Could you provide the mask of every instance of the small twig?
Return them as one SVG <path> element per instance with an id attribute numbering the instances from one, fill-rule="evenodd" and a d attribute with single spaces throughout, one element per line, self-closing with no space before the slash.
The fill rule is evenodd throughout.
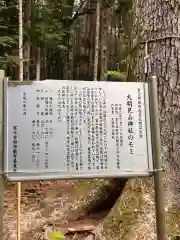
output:
<path id="1" fill-rule="evenodd" d="M 78 233 L 75 233 L 72 239 L 73 240 L 75 240 L 75 238 L 77 234 Z"/>

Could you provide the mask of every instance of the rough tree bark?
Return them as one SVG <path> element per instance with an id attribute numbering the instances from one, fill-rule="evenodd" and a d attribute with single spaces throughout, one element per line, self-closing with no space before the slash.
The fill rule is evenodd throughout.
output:
<path id="1" fill-rule="evenodd" d="M 156 74 L 158 78 L 158 91 L 162 150 L 162 159 L 165 169 L 164 181 L 166 202 L 167 232 L 167 239 L 179 239 L 180 235 L 180 177 L 179 173 L 180 167 L 180 105 L 180 74 L 179 70 L 180 56 L 180 40 L 179 36 L 180 30 L 180 2 L 176 0 L 134 0 L 133 11 L 134 15 L 133 30 L 133 43 L 131 67 L 138 81 L 145 81 L 145 66 L 144 62 L 145 52 L 145 44 L 148 40 L 148 53 L 150 57 L 150 63 L 149 74 Z M 153 183 L 151 179 L 138 179 L 129 181 L 126 186 L 123 193 L 110 213 L 104 220 L 102 224 L 97 229 L 97 233 L 101 239 L 111 239 L 118 240 L 123 239 L 132 240 L 139 239 L 156 240 L 155 228 L 154 197 Z"/>

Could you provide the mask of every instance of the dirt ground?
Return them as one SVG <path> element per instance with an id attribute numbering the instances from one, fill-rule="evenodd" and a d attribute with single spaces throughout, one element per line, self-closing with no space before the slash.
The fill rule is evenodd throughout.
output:
<path id="1" fill-rule="evenodd" d="M 75 221 L 69 222 L 65 222 L 59 223 L 58 227 L 53 227 L 57 225 L 56 220 L 58 215 L 59 217 L 62 211 L 66 206 L 68 202 L 68 195 L 69 191 L 73 188 L 77 181 L 64 181 L 59 181 L 27 182 L 22 182 L 21 213 L 21 240 L 26 239 L 46 239 L 52 230 L 58 231 L 60 226 L 61 231 L 67 235 L 65 239 L 85 239 L 88 235 L 88 239 L 92 239 L 93 235 L 89 235 L 93 229 L 94 229 L 107 213 L 106 212 L 102 212 L 88 216 L 83 219 L 79 219 Z M 16 183 L 6 183 L 5 188 L 5 200 L 4 204 L 5 210 L 4 217 L 4 221 L 5 239 L 11 240 L 16 239 L 16 222 L 17 210 L 16 187 Z M 56 213 L 56 219 L 52 220 L 52 216 L 49 215 L 52 210 Z M 36 228 L 37 220 L 40 227 Z M 32 232 L 32 229 L 36 229 L 34 232 Z"/>

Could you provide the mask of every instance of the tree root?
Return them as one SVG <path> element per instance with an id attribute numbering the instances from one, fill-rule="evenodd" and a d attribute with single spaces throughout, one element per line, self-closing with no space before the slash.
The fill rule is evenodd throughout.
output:
<path id="1" fill-rule="evenodd" d="M 39 233 L 44 234 L 44 233 L 48 227 L 58 229 L 59 226 L 75 220 L 86 218 L 90 215 L 96 213 L 103 211 L 109 211 L 112 207 L 121 193 L 126 181 L 117 179 L 101 180 L 96 179 L 94 180 L 81 180 L 76 183 L 68 192 L 56 198 L 46 199 L 41 200 L 39 204 L 39 209 L 32 209 L 32 211 L 27 211 L 21 215 L 21 231 L 23 236 L 29 236 L 25 239 L 35 239 L 37 233 L 39 237 Z M 13 229 L 8 235 L 8 239 L 13 239 L 16 224 L 16 220 L 14 218 L 11 223 L 9 221 L 8 225 Z"/>
<path id="2" fill-rule="evenodd" d="M 137 179 L 135 180 L 129 180 L 124 189 L 122 195 L 118 199 L 111 211 L 99 225 L 94 232 L 96 236 L 96 240 L 107 240 L 111 239 L 116 240 L 156 240 L 156 228 L 155 211 L 154 198 L 153 181 L 150 179 Z M 180 235 L 180 209 L 175 209 L 173 212 L 172 209 L 167 209 L 167 240 L 173 240 L 177 239 Z"/>

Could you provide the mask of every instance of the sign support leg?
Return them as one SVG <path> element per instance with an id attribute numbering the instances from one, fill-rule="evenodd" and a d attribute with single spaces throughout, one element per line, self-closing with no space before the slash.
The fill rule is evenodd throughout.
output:
<path id="1" fill-rule="evenodd" d="M 152 76 L 149 81 L 149 89 L 150 111 L 151 120 L 152 142 L 152 151 L 153 155 L 154 173 L 155 196 L 156 220 L 157 240 L 165 240 L 166 236 L 165 225 L 165 212 L 164 199 L 163 178 L 163 174 L 161 162 L 161 142 L 160 137 L 159 116 L 158 107 L 157 86 L 157 80 L 156 76 Z"/>
<path id="2" fill-rule="evenodd" d="M 4 154 L 4 146 L 3 142 L 4 136 L 4 116 L 3 108 L 4 102 L 3 94 L 4 90 L 4 86 L 3 82 L 5 75 L 4 70 L 0 70 L 0 173 L 1 171 L 0 178 L 0 240 L 2 240 L 4 236 L 3 226 L 4 224 L 4 177 L 3 173 L 4 169 L 3 166 Z"/>

